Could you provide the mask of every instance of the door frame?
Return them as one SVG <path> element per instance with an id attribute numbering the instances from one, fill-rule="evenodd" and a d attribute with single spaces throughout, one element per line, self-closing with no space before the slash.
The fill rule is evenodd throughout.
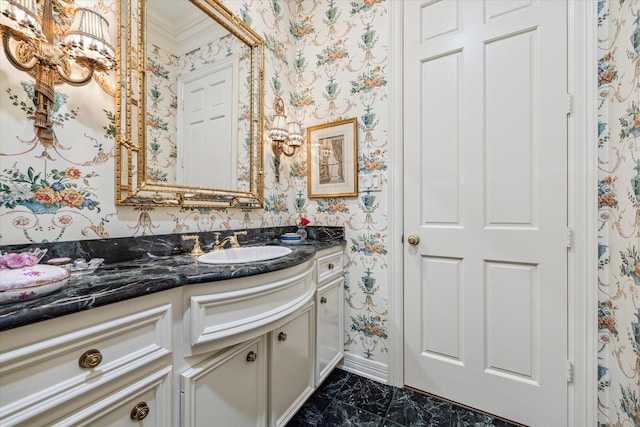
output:
<path id="1" fill-rule="evenodd" d="M 571 230 L 571 248 L 568 253 L 568 360 L 567 373 L 572 379 L 568 388 L 568 425 L 591 427 L 597 423 L 597 247 L 598 243 L 597 164 L 597 3 L 578 0 L 568 0 L 568 88 L 571 95 L 567 95 L 568 127 L 568 224 Z M 404 246 L 401 237 L 403 233 L 403 83 L 402 75 L 403 51 L 403 1 L 388 2 L 389 14 L 389 142 L 389 162 L 392 166 L 389 180 L 390 186 L 388 193 L 390 210 L 389 236 L 389 265 L 397 267 L 388 269 L 390 324 L 388 382 L 401 388 L 404 384 L 403 272 Z"/>

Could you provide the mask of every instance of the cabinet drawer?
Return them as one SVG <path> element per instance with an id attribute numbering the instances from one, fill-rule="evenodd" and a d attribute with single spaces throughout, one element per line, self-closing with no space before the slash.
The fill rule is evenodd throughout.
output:
<path id="1" fill-rule="evenodd" d="M 343 252 L 341 251 L 335 253 L 324 256 L 317 259 L 317 280 L 318 284 L 322 284 L 325 281 L 343 273 L 344 266 L 343 257 Z"/>
<path id="2" fill-rule="evenodd" d="M 133 425 L 144 425 L 160 427 L 164 426 L 169 427 L 173 424 L 172 410 L 173 406 L 171 381 L 172 367 L 167 366 L 130 385 L 124 386 L 106 396 L 95 399 L 94 403 L 59 419 L 50 425 L 54 427 L 83 426 L 105 426 L 114 427 L 118 426 L 129 427 Z"/>
<path id="3" fill-rule="evenodd" d="M 226 347 L 248 340 L 266 332 L 273 323 L 291 314 L 311 300 L 315 292 L 315 286 L 312 275 L 313 263 L 303 266 L 292 275 L 281 274 L 258 276 L 247 279 L 240 279 L 237 283 L 242 284 L 243 288 L 229 288 L 220 290 L 221 286 L 212 287 L 208 284 L 208 289 L 215 289 L 212 293 L 190 296 L 185 305 L 189 309 L 186 315 L 189 327 L 187 331 L 190 337 L 186 350 L 192 354 L 199 354 L 213 349 Z"/>
<path id="4" fill-rule="evenodd" d="M 50 331 L 66 331 L 59 336 L 30 343 L 22 347 L 0 353 L 0 425 L 14 425 L 56 406 L 101 387 L 118 378 L 140 374 L 149 363 L 172 352 L 172 328 L 171 303 L 143 310 L 119 318 L 105 317 L 103 323 L 84 328 L 70 328 L 68 324 L 95 323 L 95 312 L 48 321 L 46 328 Z M 0 338 L 3 342 L 20 341 L 28 331 L 18 328 L 3 333 Z M 90 351 L 85 367 L 80 367 L 80 361 Z"/>

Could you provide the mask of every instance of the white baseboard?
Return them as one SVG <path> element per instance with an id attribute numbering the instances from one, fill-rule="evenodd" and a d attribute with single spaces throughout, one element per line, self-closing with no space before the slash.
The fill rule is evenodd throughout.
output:
<path id="1" fill-rule="evenodd" d="M 387 384 L 389 383 L 389 376 L 388 365 L 374 361 L 349 353 L 345 353 L 343 361 L 339 367 L 346 371 L 372 380 Z"/>

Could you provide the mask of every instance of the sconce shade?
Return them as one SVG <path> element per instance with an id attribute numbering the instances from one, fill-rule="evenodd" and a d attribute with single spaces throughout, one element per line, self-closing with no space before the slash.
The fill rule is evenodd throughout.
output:
<path id="1" fill-rule="evenodd" d="M 101 61 L 109 68 L 115 57 L 114 49 L 111 44 L 108 23 L 106 19 L 98 13 L 92 10 L 84 8 L 77 8 L 72 25 L 66 33 L 61 45 L 72 57 L 88 58 Z"/>
<path id="2" fill-rule="evenodd" d="M 288 129 L 289 137 L 287 142 L 289 146 L 297 147 L 301 146 L 304 140 L 302 133 L 301 126 L 299 122 L 288 122 Z"/>
<path id="3" fill-rule="evenodd" d="M 289 137 L 289 133 L 287 130 L 286 120 L 288 120 L 284 114 L 276 114 L 274 117 L 271 128 L 269 130 L 269 136 L 271 140 L 276 141 L 286 141 Z"/>
<path id="4" fill-rule="evenodd" d="M 275 168 L 276 181 L 279 182 L 280 174 L 280 159 L 283 154 L 288 157 L 294 156 L 297 148 L 301 146 L 304 139 L 302 135 L 301 127 L 298 122 L 289 122 L 287 125 L 287 118 L 284 109 L 284 103 L 280 97 L 277 97 L 275 104 L 275 114 L 270 128 L 268 134 L 272 142 L 271 146 L 275 156 L 274 162 Z"/>
<path id="5" fill-rule="evenodd" d="M 0 0 L 0 25 L 3 25 L 29 38 L 35 38 L 45 41 L 46 39 L 39 21 L 37 11 L 36 0 Z"/>

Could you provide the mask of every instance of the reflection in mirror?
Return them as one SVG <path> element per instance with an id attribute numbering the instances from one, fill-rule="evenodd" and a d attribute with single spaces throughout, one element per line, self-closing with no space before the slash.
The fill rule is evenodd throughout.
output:
<path id="1" fill-rule="evenodd" d="M 262 203 L 262 99 L 263 41 L 252 30 L 220 4 L 211 0 L 122 0 L 127 9 L 120 12 L 121 28 L 126 28 L 126 42 L 120 51 L 124 69 L 121 73 L 121 106 L 117 108 L 116 127 L 120 132 L 118 162 L 120 175 L 117 180 L 119 204 L 145 205 L 218 206 L 260 207 Z M 126 52 L 133 48 L 146 60 L 136 66 L 135 59 Z M 140 22 L 141 28 L 133 28 L 127 24 Z M 135 123 L 140 132 L 130 132 Z M 127 119 L 131 120 L 132 126 L 127 126 Z"/>

